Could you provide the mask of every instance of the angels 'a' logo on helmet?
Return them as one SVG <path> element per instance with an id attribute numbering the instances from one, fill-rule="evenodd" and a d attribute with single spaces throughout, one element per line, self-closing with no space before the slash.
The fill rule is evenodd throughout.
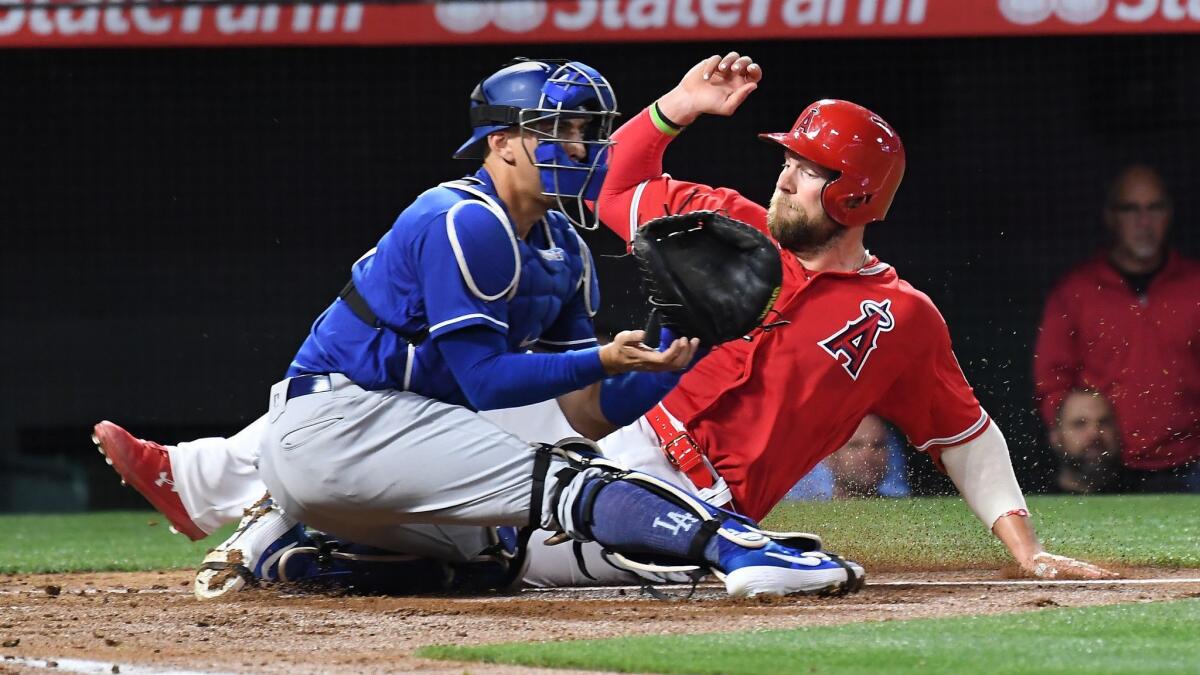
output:
<path id="1" fill-rule="evenodd" d="M 817 106 L 811 106 L 801 117 L 797 122 L 793 130 L 794 135 L 798 138 L 802 134 L 808 134 L 810 126 L 818 111 Z"/>
<path id="2" fill-rule="evenodd" d="M 891 300 L 885 299 L 880 301 L 864 300 L 860 303 L 861 315 L 851 320 L 839 331 L 818 343 L 824 350 L 840 362 L 852 379 L 857 380 L 870 355 L 876 348 L 880 333 L 891 331 L 895 324 L 895 320 L 890 308 Z"/>

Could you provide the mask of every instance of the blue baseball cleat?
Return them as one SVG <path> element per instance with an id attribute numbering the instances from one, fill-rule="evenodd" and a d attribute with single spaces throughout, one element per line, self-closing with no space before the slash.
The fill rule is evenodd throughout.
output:
<path id="1" fill-rule="evenodd" d="M 289 549 L 279 558 L 277 580 L 319 590 L 334 590 L 365 594 L 408 595 L 427 593 L 461 593 L 482 592 L 509 588 L 517 581 L 522 568 L 517 529 L 513 527 L 500 527 L 491 529 L 493 543 L 471 560 L 463 562 L 449 562 L 343 541 L 323 533 L 310 530 L 308 542 Z"/>
<path id="2" fill-rule="evenodd" d="M 743 543 L 739 544 L 723 536 L 717 536 L 719 566 L 723 572 L 728 594 L 734 597 L 752 597 L 762 595 L 779 596 L 797 594 L 813 594 L 826 595 L 854 593 L 861 589 L 866 574 L 861 566 L 835 555 L 818 550 L 804 552 L 781 545 L 733 520 L 727 520 L 721 528 Z"/>

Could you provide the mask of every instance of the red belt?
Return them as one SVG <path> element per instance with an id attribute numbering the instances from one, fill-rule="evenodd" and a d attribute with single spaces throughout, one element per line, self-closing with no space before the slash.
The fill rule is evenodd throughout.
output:
<path id="1" fill-rule="evenodd" d="M 668 460 L 672 465 L 685 474 L 698 489 L 704 489 L 714 487 L 715 479 L 713 472 L 700 449 L 688 433 L 675 427 L 662 405 L 656 405 L 647 412 L 645 416 L 662 443 L 661 447 Z"/>

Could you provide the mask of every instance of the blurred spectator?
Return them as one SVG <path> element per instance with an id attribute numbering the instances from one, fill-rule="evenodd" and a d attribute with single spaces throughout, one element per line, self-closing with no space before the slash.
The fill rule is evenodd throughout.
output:
<path id="1" fill-rule="evenodd" d="M 1107 249 L 1070 272 L 1049 295 L 1041 325 L 1034 363 L 1035 384 L 1044 421 L 1051 428 L 1066 393 L 1073 388 L 1090 388 L 1101 392 L 1112 403 L 1120 427 L 1123 464 L 1152 491 L 1194 490 L 1200 482 L 1200 265 L 1170 249 L 1167 242 L 1173 213 L 1171 201 L 1159 172 L 1143 164 L 1125 168 L 1111 184 L 1102 217 L 1111 239 Z"/>
<path id="2" fill-rule="evenodd" d="M 884 421 L 876 415 L 868 415 L 862 421 L 849 441 L 819 464 L 787 494 L 786 499 L 799 500 L 824 500 L 868 496 L 902 497 L 910 494 L 905 475 L 905 464 L 902 444 Z"/>
<path id="3" fill-rule="evenodd" d="M 1058 471 L 1051 491 L 1067 493 L 1089 493 L 1121 491 L 1120 438 L 1112 405 L 1099 392 L 1083 389 L 1072 389 L 1067 393 L 1059 409 L 1056 422 L 1049 432 L 1049 440 L 1058 460 Z"/>

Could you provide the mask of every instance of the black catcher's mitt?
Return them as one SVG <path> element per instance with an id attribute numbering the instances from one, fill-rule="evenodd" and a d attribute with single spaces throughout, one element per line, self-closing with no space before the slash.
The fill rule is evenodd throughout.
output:
<path id="1" fill-rule="evenodd" d="M 653 307 L 661 314 L 663 323 L 679 335 L 699 338 L 702 345 L 714 346 L 744 336 L 761 324 L 778 296 L 782 279 L 782 267 L 777 247 L 767 236 L 747 224 L 715 211 L 694 211 L 677 215 L 664 216 L 648 222 L 639 229 L 632 243 L 632 251 L 637 261 Z"/>

